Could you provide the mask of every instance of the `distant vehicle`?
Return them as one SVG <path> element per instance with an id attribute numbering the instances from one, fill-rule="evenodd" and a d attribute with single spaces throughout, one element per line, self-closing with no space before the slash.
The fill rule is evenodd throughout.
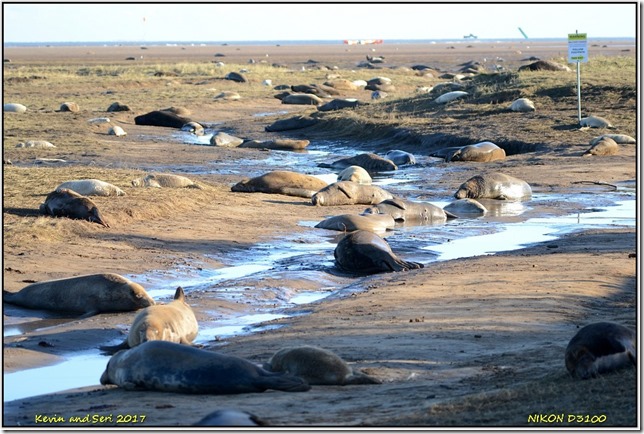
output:
<path id="1" fill-rule="evenodd" d="M 465 35 L 464 38 L 466 39 L 470 38 L 472 39 L 476 39 L 479 37 L 471 33 L 469 35 Z"/>
<path id="2" fill-rule="evenodd" d="M 359 40 L 344 40 L 343 43 L 349 45 L 358 45 L 377 44 L 382 44 L 384 41 L 381 39 L 361 39 Z"/>

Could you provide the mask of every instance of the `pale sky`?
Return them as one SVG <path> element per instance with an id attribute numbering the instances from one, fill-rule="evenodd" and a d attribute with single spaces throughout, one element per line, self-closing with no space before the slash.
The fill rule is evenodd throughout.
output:
<path id="1" fill-rule="evenodd" d="M 460 39 L 472 33 L 483 39 L 522 38 L 519 27 L 531 38 L 567 38 L 568 33 L 587 33 L 589 39 L 596 37 L 636 37 L 640 33 L 636 27 L 636 17 L 641 14 L 640 4 L 588 3 L 527 3 L 502 3 L 399 4 L 393 3 L 329 4 L 284 3 L 280 4 L 211 4 L 147 3 L 125 4 L 53 4 L 3 3 L 3 42 L 18 42 L 187 41 L 263 41 L 371 39 L 406 39 Z"/>

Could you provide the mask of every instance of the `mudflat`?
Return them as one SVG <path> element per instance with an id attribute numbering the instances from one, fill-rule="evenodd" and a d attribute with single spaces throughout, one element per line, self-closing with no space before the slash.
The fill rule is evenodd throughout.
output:
<path id="1" fill-rule="evenodd" d="M 588 199 L 598 207 L 635 194 L 621 188 L 636 181 L 636 144 L 622 144 L 616 156 L 582 157 L 592 138 L 608 132 L 637 136 L 635 48 L 608 41 L 590 45 L 591 64 L 584 65 L 584 113 L 610 118 L 615 130 L 578 128 L 574 71 L 516 72 L 533 57 L 565 63 L 567 43 L 494 43 L 279 46 L 154 46 L 5 48 L 3 101 L 24 104 L 28 112 L 3 114 L 3 288 L 16 292 L 30 283 L 85 274 L 109 272 L 131 276 L 180 268 L 189 272 L 226 267 L 232 254 L 242 257 L 258 244 L 287 238 L 305 243 L 312 228 L 299 224 L 341 214 L 363 212 L 365 205 L 316 207 L 306 198 L 270 194 L 230 192 L 234 183 L 267 170 L 266 158 L 278 151 L 204 146 L 177 136 L 178 129 L 135 125 L 134 116 L 172 106 L 189 108 L 193 119 L 241 138 L 259 140 L 285 138 L 352 141 L 356 153 L 404 149 L 422 159 L 428 174 L 413 187 L 424 190 L 424 200 L 446 200 L 471 175 L 494 170 L 527 180 L 535 194 L 554 195 L 539 215 L 559 216 L 587 212 Z M 80 388 L 4 402 L 3 426 L 190 426 L 218 407 L 249 411 L 272 426 L 441 426 L 460 427 L 485 426 L 637 426 L 637 375 L 633 368 L 582 381 L 570 378 L 563 363 L 566 345 L 579 328 L 591 322 L 612 321 L 637 328 L 636 234 L 634 226 L 597 226 L 509 252 L 427 263 L 421 270 L 356 277 L 328 273 L 332 295 L 317 302 L 283 309 L 286 316 L 253 333 L 203 342 L 204 348 L 262 363 L 281 347 L 308 344 L 333 350 L 353 367 L 381 380 L 382 385 L 314 386 L 309 392 L 206 396 L 125 390 L 96 383 Z M 64 317 L 3 304 L 3 324 L 21 332 L 4 337 L 4 375 L 48 365 L 123 337 L 136 313 L 103 314 L 85 318 Z M 342 90 L 341 97 L 359 98 L 370 105 L 319 115 L 315 107 L 282 104 L 273 85 L 322 83 L 336 76 L 353 80 L 388 76 L 396 86 L 384 100 L 370 100 L 370 90 Z M 246 277 L 233 284 L 246 287 L 245 296 L 236 300 L 197 290 L 186 295 L 201 323 L 217 323 L 219 316 L 248 313 L 248 305 L 271 305 L 270 288 L 287 287 L 296 292 L 320 286 L 285 266 L 261 282 Z M 48 193 L 65 180 L 95 178 L 120 186 L 126 196 L 92 198 L 110 224 L 110 229 L 85 221 L 39 215 L 38 209 Z M 447 163 L 428 157 L 440 148 L 474 143 L 488 139 L 507 150 L 507 159 L 488 163 Z M 149 172 L 174 172 L 198 182 L 202 189 L 134 188 L 130 181 Z M 432 103 L 436 95 L 418 89 L 452 81 L 462 82 L 471 96 L 442 107 Z M 318 117 L 314 127 L 277 133 L 264 131 L 271 122 L 298 114 Z M 520 95 L 535 101 L 535 113 L 510 113 L 506 107 Z M 108 135 L 106 129 L 87 120 L 105 116 L 128 133 L 123 137 Z M 453 78 L 466 62 L 479 62 L 484 72 Z M 227 72 L 248 69 L 249 84 L 223 79 Z M 18 142 L 47 139 L 55 148 L 16 148 Z M 237 91 L 242 97 L 234 102 L 214 99 L 222 91 Z M 72 100 L 80 105 L 79 112 L 58 112 L 61 104 Z M 106 112 L 115 100 L 130 106 L 132 111 Z M 365 65 L 368 56 L 383 56 L 385 63 Z M 420 73 L 416 65 L 427 65 L 433 73 Z M 277 164 L 273 170 L 299 170 Z M 495 216 L 515 222 L 520 216 Z"/>

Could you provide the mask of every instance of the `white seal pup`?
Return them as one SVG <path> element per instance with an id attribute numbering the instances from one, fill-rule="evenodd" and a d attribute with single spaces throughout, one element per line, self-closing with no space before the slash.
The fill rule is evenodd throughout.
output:
<path id="1" fill-rule="evenodd" d="M 145 187 L 160 188 L 164 187 L 169 188 L 195 188 L 202 189 L 203 187 L 186 177 L 180 175 L 168 174 L 158 174 L 154 173 L 132 180 L 131 182 L 133 187 Z"/>
<path id="2" fill-rule="evenodd" d="M 610 138 L 618 144 L 636 144 L 636 139 L 630 136 L 623 134 L 604 134 L 591 139 L 590 144 L 591 146 L 594 145 L 604 138 Z"/>
<path id="3" fill-rule="evenodd" d="M 16 148 L 56 148 L 56 146 L 51 143 L 47 141 L 41 140 L 30 140 L 25 142 L 21 142 L 16 145 Z"/>
<path id="4" fill-rule="evenodd" d="M 464 91 L 452 91 L 441 95 L 434 100 L 435 103 L 440 104 L 444 104 L 464 97 L 470 94 Z"/>
<path id="5" fill-rule="evenodd" d="M 123 129 L 123 128 L 117 125 L 113 125 L 109 127 L 108 132 L 109 135 L 114 135 L 118 137 L 122 137 L 127 135 L 127 134 Z"/>
<path id="6" fill-rule="evenodd" d="M 61 183 L 56 189 L 69 189 L 74 191 L 79 194 L 86 196 L 124 196 L 127 194 L 121 189 L 114 185 L 98 179 L 80 179 L 78 180 L 72 180 Z"/>
<path id="7" fill-rule="evenodd" d="M 530 99 L 526 98 L 519 98 L 512 102 L 509 108 L 513 111 L 518 112 L 526 112 L 535 111 L 535 105 Z"/>
<path id="8" fill-rule="evenodd" d="M 346 168 L 339 172 L 337 179 L 337 181 L 350 181 L 355 182 L 359 184 L 365 184 L 367 185 L 372 184 L 372 179 L 368 172 L 364 168 L 360 166 L 353 165 Z"/>
<path id="9" fill-rule="evenodd" d="M 17 103 L 7 103 L 3 105 L 3 112 L 12 113 L 23 113 L 27 111 L 27 107 L 24 105 Z"/>
<path id="10" fill-rule="evenodd" d="M 607 128 L 611 129 L 615 128 L 610 121 L 604 118 L 596 116 L 589 116 L 580 119 L 580 124 L 582 128 Z"/>

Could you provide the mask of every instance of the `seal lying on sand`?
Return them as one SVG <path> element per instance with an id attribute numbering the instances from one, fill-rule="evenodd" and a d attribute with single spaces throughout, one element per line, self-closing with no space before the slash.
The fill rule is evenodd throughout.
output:
<path id="1" fill-rule="evenodd" d="M 202 189 L 203 187 L 186 177 L 180 175 L 168 174 L 149 174 L 145 176 L 131 181 L 133 187 L 174 188 L 195 188 Z"/>
<path id="2" fill-rule="evenodd" d="M 418 222 L 423 223 L 440 223 L 444 222 L 449 218 L 456 218 L 456 215 L 447 212 L 442 208 L 427 202 L 415 202 L 398 198 L 393 198 L 381 202 L 376 205 L 366 209 L 362 214 L 383 214 L 390 215 L 396 221 L 410 223 Z"/>
<path id="3" fill-rule="evenodd" d="M 109 273 L 101 273 L 34 283 L 27 286 L 15 293 L 8 292 L 3 290 L 3 301 L 27 308 L 80 313 L 86 316 L 104 312 L 132 311 L 154 305 L 155 303 L 142 286 L 127 279 L 117 274 Z"/>
<path id="4" fill-rule="evenodd" d="M 324 206 L 363 204 L 373 205 L 381 202 L 384 200 L 393 198 L 392 194 L 381 188 L 374 185 L 369 185 L 359 184 L 349 181 L 340 181 L 329 185 L 320 190 L 312 196 L 312 201 L 313 205 Z"/>
<path id="5" fill-rule="evenodd" d="M 231 427 L 242 426 L 266 426 L 266 423 L 253 414 L 234 409 L 221 409 L 210 413 L 194 424 L 193 426 L 227 426 Z"/>
<path id="6" fill-rule="evenodd" d="M 486 141 L 462 147 L 446 155 L 445 160 L 448 161 L 466 161 L 487 162 L 505 159 L 506 155 L 505 151 L 494 143 L 487 141 Z"/>
<path id="7" fill-rule="evenodd" d="M 303 150 L 310 144 L 309 140 L 281 139 L 277 139 L 273 140 L 266 140 L 262 141 L 258 140 L 250 140 L 242 143 L 237 147 L 242 148 L 270 149 L 279 150 Z"/>
<path id="8" fill-rule="evenodd" d="M 630 136 L 622 134 L 604 134 L 594 138 L 590 142 L 590 146 L 594 145 L 598 142 L 604 138 L 609 138 L 613 140 L 618 144 L 636 144 L 636 139 Z"/>
<path id="9" fill-rule="evenodd" d="M 300 115 L 293 117 L 276 121 L 269 125 L 265 127 L 265 131 L 270 132 L 277 132 L 298 129 L 306 128 L 315 125 L 319 120 L 314 118 Z"/>
<path id="10" fill-rule="evenodd" d="M 158 126 L 163 127 L 180 128 L 184 125 L 192 121 L 192 119 L 178 115 L 170 111 L 158 110 L 160 111 L 153 111 L 143 115 L 136 116 L 134 119 L 136 125 Z"/>
<path id="11" fill-rule="evenodd" d="M 387 159 L 372 153 L 364 153 L 353 157 L 345 158 L 335 161 L 329 165 L 327 164 L 321 164 L 320 167 L 330 167 L 336 169 L 343 169 L 354 165 L 362 167 L 371 175 L 376 174 L 380 172 L 393 171 L 398 169 L 395 163 Z"/>
<path id="12" fill-rule="evenodd" d="M 380 384 L 380 381 L 362 373 L 353 371 L 344 360 L 329 350 L 313 346 L 302 346 L 279 349 L 262 367 L 270 371 L 287 373 L 302 378 L 311 385 L 335 385 L 364 384 Z"/>
<path id="13" fill-rule="evenodd" d="M 566 367 L 573 377 L 585 379 L 630 366 L 636 367 L 637 354 L 635 344 L 636 335 L 634 331 L 624 326 L 608 322 L 599 322 L 585 326 L 570 340 L 565 353 L 565 361 Z"/>
<path id="14" fill-rule="evenodd" d="M 148 341 L 131 349 L 120 351 L 110 358 L 106 368 L 100 379 L 101 385 L 114 384 L 127 390 L 153 390 L 178 393 L 203 394 L 233 394 L 259 392 L 271 389 L 293 392 L 302 392 L 310 389 L 310 385 L 300 378 L 286 374 L 269 372 L 244 359 L 166 341 Z"/>
<path id="15" fill-rule="evenodd" d="M 77 180 L 72 180 L 61 183 L 56 189 L 70 189 L 81 195 L 88 196 L 94 195 L 97 196 L 124 196 L 126 193 L 118 187 L 112 184 L 96 179 L 81 179 Z"/>
<path id="16" fill-rule="evenodd" d="M 317 224 L 314 228 L 319 228 L 349 232 L 357 230 L 367 230 L 373 232 L 383 232 L 389 229 L 393 229 L 395 225 L 393 217 L 387 214 L 376 214 L 360 215 L 345 214 L 341 215 L 335 216 L 326 219 Z"/>
<path id="17" fill-rule="evenodd" d="M 236 192 L 257 192 L 273 194 L 281 194 L 298 197 L 311 198 L 314 194 L 328 185 L 325 181 L 314 176 L 288 171 L 273 171 L 260 176 L 243 180 L 232 186 L 231 191 Z"/>
<path id="18" fill-rule="evenodd" d="M 512 102 L 509 108 L 511 111 L 520 112 L 526 112 L 535 111 L 535 105 L 530 99 L 526 98 L 519 98 Z"/>
<path id="19" fill-rule="evenodd" d="M 607 128 L 611 129 L 615 128 L 611 123 L 611 122 L 604 118 L 596 116 L 590 116 L 581 118 L 580 123 L 581 127 L 594 128 Z"/>
<path id="20" fill-rule="evenodd" d="M 340 181 L 350 181 L 355 182 L 359 184 L 372 184 L 372 178 L 366 170 L 360 166 L 353 165 L 346 168 L 339 172 L 337 180 Z"/>
<path id="21" fill-rule="evenodd" d="M 132 348 L 144 342 L 155 340 L 161 340 L 190 345 L 198 334 L 198 322 L 192 309 L 186 302 L 183 287 L 178 287 L 175 293 L 173 301 L 167 304 L 158 304 L 147 307 L 137 314 L 129 331 L 127 339 L 119 345 L 111 346 L 101 346 L 100 349 L 112 354 L 119 350 Z"/>
<path id="22" fill-rule="evenodd" d="M 334 255 L 337 266 L 344 271 L 359 273 L 373 273 L 399 271 L 403 271 L 414 269 L 423 268 L 424 264 L 402 260 L 395 255 L 386 241 L 381 237 L 370 231 L 359 230 L 350 233 L 340 240 L 334 251 Z"/>
<path id="23" fill-rule="evenodd" d="M 105 227 L 110 227 L 99 211 L 96 205 L 92 200 L 69 189 L 63 188 L 59 188 L 47 195 L 44 203 L 40 205 L 39 209 L 40 213 L 57 217 L 66 217 L 74 219 L 82 219 L 97 223 Z"/>
<path id="24" fill-rule="evenodd" d="M 530 187 L 527 182 L 511 176 L 496 172 L 488 174 L 474 176 L 462 184 L 454 195 L 456 199 L 470 198 L 475 199 L 486 198 L 502 200 L 517 200 L 530 198 L 532 192 Z"/>
<path id="25" fill-rule="evenodd" d="M 619 152 L 619 145 L 612 139 L 608 137 L 604 137 L 604 138 L 598 141 L 589 148 L 582 156 L 594 156 L 592 155 L 600 156 L 617 155 Z"/>
<path id="26" fill-rule="evenodd" d="M 41 140 L 30 140 L 25 142 L 21 142 L 16 145 L 16 148 L 56 148 L 56 146 L 51 143 L 47 141 Z"/>

